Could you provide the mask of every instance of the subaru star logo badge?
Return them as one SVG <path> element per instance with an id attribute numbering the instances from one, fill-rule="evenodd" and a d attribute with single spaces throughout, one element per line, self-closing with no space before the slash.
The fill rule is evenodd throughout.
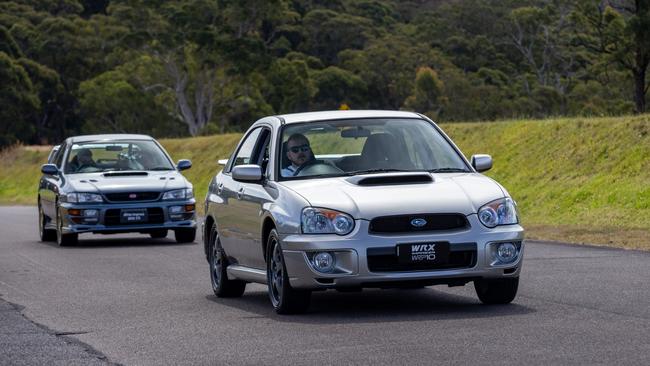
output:
<path id="1" fill-rule="evenodd" d="M 138 196 L 134 193 L 130 193 L 132 194 L 129 194 L 129 198 L 132 199 L 138 198 L 136 197 Z"/>
<path id="2" fill-rule="evenodd" d="M 416 218 L 412 220 L 410 222 L 413 227 L 420 228 L 426 225 L 427 223 L 428 222 L 424 219 L 420 218 Z"/>

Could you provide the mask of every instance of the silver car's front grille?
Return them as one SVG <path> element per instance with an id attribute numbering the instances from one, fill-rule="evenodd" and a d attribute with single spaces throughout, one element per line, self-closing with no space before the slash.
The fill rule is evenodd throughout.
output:
<path id="1" fill-rule="evenodd" d="M 422 232 L 453 230 L 469 228 L 470 226 L 465 215 L 461 214 L 412 214 L 408 215 L 385 216 L 372 219 L 369 226 L 369 233 L 399 233 Z"/>

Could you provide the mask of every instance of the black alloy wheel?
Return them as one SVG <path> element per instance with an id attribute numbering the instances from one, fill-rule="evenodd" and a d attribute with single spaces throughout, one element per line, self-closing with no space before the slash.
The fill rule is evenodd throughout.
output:
<path id="1" fill-rule="evenodd" d="M 276 231 L 274 228 L 269 235 L 267 242 L 267 277 L 268 291 L 271 302 L 275 310 L 279 314 L 294 314 L 303 313 L 308 310 L 310 303 L 311 295 L 311 291 L 298 290 L 291 287 L 286 269 L 279 239 Z"/>
<path id="2" fill-rule="evenodd" d="M 518 289 L 519 277 L 513 278 L 489 279 L 483 279 L 474 281 L 474 286 L 477 294 L 481 302 L 485 304 L 507 304 L 513 301 L 516 296 Z"/>
<path id="3" fill-rule="evenodd" d="M 166 229 L 159 229 L 161 230 L 156 230 L 149 233 L 150 237 L 154 239 L 157 239 L 166 238 L 168 234 L 168 230 Z"/>
<path id="4" fill-rule="evenodd" d="M 227 257 L 221 246 L 219 236 L 216 228 L 216 224 L 213 224 L 210 233 L 209 255 L 210 273 L 212 287 L 214 292 L 217 297 L 241 297 L 245 291 L 246 285 L 246 281 L 228 279 L 226 270 L 228 263 Z"/>

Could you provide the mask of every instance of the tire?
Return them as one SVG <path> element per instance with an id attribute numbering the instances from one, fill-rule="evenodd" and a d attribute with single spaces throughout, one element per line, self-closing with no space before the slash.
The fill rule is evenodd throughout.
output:
<path id="1" fill-rule="evenodd" d="M 246 283 L 245 281 L 228 279 L 226 270 L 228 263 L 227 257 L 220 243 L 219 236 L 214 223 L 210 232 L 209 252 L 208 252 L 210 268 L 210 275 L 212 287 L 214 292 L 217 297 L 225 298 L 230 297 L 241 297 L 245 291 Z"/>
<path id="2" fill-rule="evenodd" d="M 303 313 L 308 310 L 310 303 L 311 295 L 311 291 L 297 290 L 291 287 L 285 265 L 279 239 L 276 230 L 272 229 L 267 240 L 267 280 L 269 296 L 273 307 L 278 314 L 294 314 Z"/>
<path id="3" fill-rule="evenodd" d="M 516 296 L 518 289 L 519 277 L 514 278 L 490 279 L 474 280 L 474 285 L 477 295 L 482 303 L 487 304 L 507 304 L 513 301 Z"/>
<path id="4" fill-rule="evenodd" d="M 62 220 L 61 220 L 59 208 L 57 206 L 56 210 L 57 214 L 57 219 L 56 223 L 57 227 L 56 234 L 56 238 L 57 244 L 61 247 L 70 246 L 74 246 L 78 244 L 78 233 L 66 234 L 62 234 Z"/>
<path id="5" fill-rule="evenodd" d="M 149 234 L 152 239 L 159 239 L 167 237 L 168 233 L 168 230 L 164 229 L 160 229 L 162 230 L 158 230 L 150 232 Z"/>
<path id="6" fill-rule="evenodd" d="M 42 242 L 52 242 L 57 240 L 57 234 L 56 230 L 48 229 L 45 228 L 45 220 L 46 220 L 41 207 L 39 203 L 38 209 L 39 231 L 39 237 Z"/>
<path id="7" fill-rule="evenodd" d="M 196 235 L 196 228 L 189 228 L 185 229 L 176 229 L 174 230 L 175 234 L 175 238 L 177 243 L 187 243 L 194 242 Z"/>

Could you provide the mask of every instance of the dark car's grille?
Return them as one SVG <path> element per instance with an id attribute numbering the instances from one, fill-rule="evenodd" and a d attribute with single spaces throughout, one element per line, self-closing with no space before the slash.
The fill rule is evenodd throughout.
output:
<path id="1" fill-rule="evenodd" d="M 371 220 L 369 228 L 369 233 L 391 233 L 440 231 L 447 230 L 461 229 L 470 227 L 465 215 L 459 214 L 413 214 L 411 215 L 404 215 L 377 217 Z M 414 226 L 412 222 L 419 219 L 423 219 L 427 223 L 419 227 Z"/>
<path id="2" fill-rule="evenodd" d="M 476 243 L 466 243 L 464 244 L 452 244 L 450 247 L 449 258 L 448 262 L 443 264 L 417 263 L 406 264 L 404 263 L 399 263 L 395 247 L 391 247 L 371 248 L 367 249 L 367 259 L 369 272 L 392 272 L 401 271 L 434 270 L 443 270 L 452 269 L 471 268 L 476 265 L 477 257 Z"/>
<path id="3" fill-rule="evenodd" d="M 108 201 L 115 202 L 129 202 L 150 201 L 154 201 L 158 199 L 160 195 L 160 192 L 120 192 L 118 193 L 106 193 L 105 196 Z"/>
<path id="4" fill-rule="evenodd" d="M 136 225 L 149 224 L 160 224 L 164 223 L 164 213 L 162 208 L 158 207 L 151 207 L 147 209 L 147 222 L 131 223 Z M 121 223 L 120 217 L 121 213 L 121 209 L 110 209 L 105 212 L 104 218 L 104 225 L 108 226 L 131 225 L 128 223 Z"/>

